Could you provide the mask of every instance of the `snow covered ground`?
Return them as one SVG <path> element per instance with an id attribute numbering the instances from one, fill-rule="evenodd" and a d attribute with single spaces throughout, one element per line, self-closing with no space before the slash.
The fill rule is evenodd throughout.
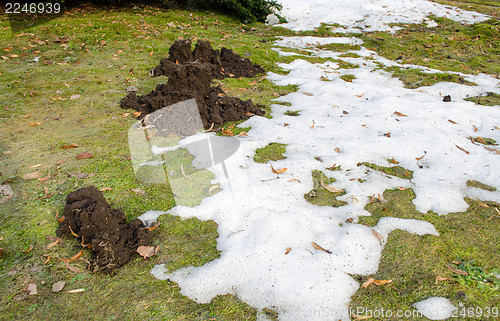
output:
<path id="1" fill-rule="evenodd" d="M 361 285 L 347 274 L 369 275 L 376 272 L 387 235 L 396 228 L 410 233 L 439 235 L 429 222 L 383 217 L 374 229 L 383 237 L 381 241 L 369 227 L 356 223 L 359 216 L 370 215 L 363 209 L 373 194 L 382 194 L 385 189 L 401 187 L 412 188 L 416 194 L 415 205 L 420 212 L 434 211 L 440 214 L 464 210 L 468 207 L 462 198 L 469 196 L 500 201 L 500 192 L 487 192 L 465 186 L 468 180 L 476 180 L 500 189 L 499 155 L 469 141 L 469 136 L 484 136 L 500 141 L 500 109 L 476 105 L 462 99 L 490 91 L 500 93 L 498 80 L 487 75 L 461 75 L 467 80 L 474 82 L 479 86 L 469 86 L 453 83 L 442 83 L 414 90 L 404 88 L 402 83 L 384 71 L 376 70 L 376 62 L 395 64 L 362 47 L 359 58 L 339 58 L 361 66 L 356 69 L 341 69 L 336 62 L 313 64 L 299 58 L 281 67 L 291 71 L 286 75 L 269 73 L 268 78 L 279 85 L 298 84 L 299 91 L 279 98 L 292 106 L 272 105 L 272 119 L 253 117 L 240 126 L 252 126 L 248 137 L 238 138 L 241 144 L 239 150 L 225 162 L 229 180 L 220 165 L 212 168 L 223 191 L 203 200 L 200 206 L 193 208 L 177 206 L 167 214 L 218 222 L 220 258 L 200 267 L 187 267 L 168 274 L 165 265 L 157 265 L 152 272 L 156 278 L 173 280 L 179 284 L 183 294 L 198 302 L 209 302 L 217 295 L 231 293 L 258 309 L 268 308 L 279 312 L 279 320 L 350 320 L 348 305 L 350 298 Z M 297 30 L 311 29 L 323 22 L 345 25 L 348 31 L 390 30 L 390 22 L 428 22 L 429 14 L 470 22 L 486 19 L 481 14 L 449 9 L 437 4 L 420 0 L 383 0 L 379 1 L 347 0 L 332 1 L 322 0 L 281 0 L 284 6 L 282 13 L 290 21 L 283 26 Z M 308 203 L 303 196 L 313 188 L 312 170 L 320 170 L 337 180 L 332 186 L 344 189 L 347 195 L 339 197 L 348 204 L 340 207 L 320 207 Z M 287 48 L 303 48 L 320 57 L 338 58 L 340 53 L 315 49 L 316 45 L 330 42 L 359 43 L 358 38 L 337 38 L 291 37 L 279 40 L 276 44 L 277 51 L 287 55 Z M 274 169 L 288 169 L 280 174 L 274 173 L 269 165 L 253 162 L 255 151 L 271 142 L 287 144 L 285 159 L 271 163 Z M 365 161 L 388 167 L 387 159 L 395 158 L 403 168 L 414 171 L 412 180 L 391 177 L 357 164 Z M 298 110 L 301 115 L 291 118 L 283 113 L 288 110 Z M 343 81 L 340 76 L 352 73 L 356 78 L 351 82 Z M 326 166 L 341 165 L 342 171 L 325 171 Z M 453 102 L 443 102 L 443 95 L 451 95 Z M 319 250 L 312 242 L 331 252 Z M 152 212 L 145 215 L 154 216 L 162 213 Z M 354 223 L 345 223 L 351 217 Z"/>

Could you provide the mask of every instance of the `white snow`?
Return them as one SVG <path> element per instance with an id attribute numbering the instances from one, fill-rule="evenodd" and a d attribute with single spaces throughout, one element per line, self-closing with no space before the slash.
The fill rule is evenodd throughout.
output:
<path id="1" fill-rule="evenodd" d="M 390 23 L 425 23 L 430 27 L 435 26 L 435 22 L 429 19 L 430 15 L 447 18 L 462 22 L 474 22 L 488 20 L 488 16 L 476 12 L 472 12 L 423 0 L 345 0 L 310 0 L 306 1 L 300 0 L 282 0 L 283 9 L 278 13 L 286 18 L 288 22 L 280 25 L 297 31 L 306 30 L 312 30 L 323 23 L 330 24 L 338 23 L 343 27 L 334 28 L 336 32 L 385 31 L 397 30 L 397 28 L 391 28 Z"/>
<path id="2" fill-rule="evenodd" d="M 440 297 L 432 297 L 422 301 L 418 302 L 413 305 L 418 311 L 426 317 L 431 320 L 444 320 L 451 317 L 453 313 L 456 308 L 448 299 Z"/>
<path id="3" fill-rule="evenodd" d="M 299 58 L 280 67 L 290 71 L 287 75 L 268 73 L 268 79 L 279 85 L 296 84 L 299 91 L 276 99 L 292 106 L 272 105 L 272 119 L 254 116 L 240 126 L 252 126 L 247 137 L 239 138 L 240 146 L 237 152 L 225 161 L 229 180 L 220 165 L 211 168 L 222 191 L 204 200 L 195 208 L 176 206 L 166 212 L 171 215 L 217 221 L 219 237 L 216 245 L 222 256 L 200 267 L 189 267 L 168 273 L 168 265 L 158 265 L 151 272 L 156 278 L 173 280 L 179 284 L 182 294 L 198 302 L 210 302 L 215 296 L 230 293 L 258 309 L 268 308 L 279 312 L 279 320 L 350 320 L 348 305 L 350 298 L 361 285 L 348 274 L 370 275 L 376 272 L 387 235 L 396 228 L 410 233 L 440 235 L 428 221 L 382 218 L 374 228 L 357 224 L 358 217 L 370 215 L 364 208 L 372 196 L 394 188 L 412 188 L 416 195 L 414 203 L 418 211 L 425 212 L 431 210 L 441 215 L 466 209 L 465 196 L 499 201 L 499 192 L 487 192 L 465 186 L 468 180 L 476 180 L 500 189 L 499 155 L 471 142 L 470 136 L 484 136 L 500 141 L 500 111 L 498 107 L 479 106 L 463 99 L 490 91 L 500 93 L 498 80 L 487 75 L 461 75 L 467 80 L 475 82 L 478 86 L 442 83 L 413 90 L 404 88 L 402 83 L 386 72 L 376 69 L 376 61 L 388 65 L 398 65 L 362 47 L 358 52 L 361 58 L 339 58 L 359 65 L 357 69 L 341 69 L 335 61 L 313 64 Z M 421 0 L 392 0 L 370 1 L 364 0 L 312 1 L 280 0 L 284 7 L 281 13 L 290 21 L 283 26 L 296 30 L 311 29 L 323 22 L 330 23 L 337 22 L 346 26 L 346 31 L 361 30 L 388 30 L 391 22 L 429 22 L 429 14 L 470 22 L 487 19 L 484 15 L 464 11 Z M 312 170 L 320 170 L 337 181 L 330 185 L 345 189 L 346 195 L 338 198 L 348 204 L 340 207 L 315 206 L 305 200 L 303 195 L 313 189 Z M 363 45 L 355 38 L 338 38 L 290 37 L 277 41 L 278 52 L 288 55 L 287 48 L 302 48 L 319 57 L 338 58 L 341 53 L 316 49 L 317 45 L 338 42 Z M 271 163 L 275 169 L 288 168 L 280 175 L 271 172 L 270 164 L 255 163 L 253 159 L 256 150 L 271 142 L 287 143 L 285 159 Z M 393 177 L 357 164 L 363 161 L 391 167 L 387 160 L 393 158 L 398 161 L 399 165 L 414 172 L 412 180 Z M 450 303 L 438 298 L 416 304 L 417 308 L 432 317 L 443 318 L 450 310 Z M 161 212 L 150 212 L 141 218 L 150 225 Z M 351 82 L 344 81 L 340 77 L 349 73 L 357 77 Z M 294 117 L 283 114 L 288 110 L 297 110 L 301 115 Z M 334 164 L 341 167 L 341 171 L 324 170 Z M 443 102 L 443 96 L 450 94 L 453 102 Z M 313 242 L 332 253 L 314 249 Z"/>

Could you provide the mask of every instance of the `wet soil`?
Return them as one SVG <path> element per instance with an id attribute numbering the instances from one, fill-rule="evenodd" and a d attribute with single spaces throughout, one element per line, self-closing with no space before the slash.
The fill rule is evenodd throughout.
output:
<path id="1" fill-rule="evenodd" d="M 147 246 L 153 237 L 150 231 L 144 228 L 142 220 L 136 219 L 130 223 L 126 223 L 125 213 L 117 209 L 112 209 L 100 191 L 94 186 L 77 190 L 67 195 L 63 216 L 63 220 L 56 231 L 57 236 L 61 237 L 65 235 L 78 235 L 78 240 L 83 244 L 89 244 L 92 255 L 90 262 L 92 272 L 98 272 L 109 273 L 128 262 L 139 246 Z"/>
<path id="2" fill-rule="evenodd" d="M 160 64 L 151 70 L 150 75 L 154 76 L 167 75 L 168 79 L 167 83 L 157 85 L 154 90 L 147 94 L 138 97 L 133 91 L 120 101 L 120 106 L 125 109 L 131 108 L 141 112 L 140 118 L 155 111 L 179 102 L 195 98 L 204 128 L 207 129 L 220 127 L 224 122 L 245 120 L 254 115 L 262 116 L 266 113 L 262 109 L 263 105 L 255 104 L 250 100 L 244 101 L 236 97 L 227 96 L 220 86 L 211 86 L 214 78 L 221 79 L 227 77 L 252 77 L 264 72 L 261 66 L 255 65 L 248 59 L 235 54 L 231 49 L 222 48 L 220 52 L 212 48 L 209 42 L 198 41 L 194 50 L 191 50 L 191 40 L 176 41 L 170 48 L 169 57 L 162 60 Z M 192 128 L 186 131 L 191 132 Z"/>

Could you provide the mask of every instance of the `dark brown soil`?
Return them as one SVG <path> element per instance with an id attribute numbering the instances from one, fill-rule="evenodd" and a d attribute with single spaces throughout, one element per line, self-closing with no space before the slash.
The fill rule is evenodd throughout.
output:
<path id="1" fill-rule="evenodd" d="M 128 262 L 131 257 L 138 247 L 142 245 L 147 246 L 151 240 L 152 236 L 150 231 L 143 228 L 143 222 L 137 218 L 128 225 L 125 215 L 122 211 L 116 209 L 112 209 L 100 191 L 95 187 L 91 186 L 77 190 L 67 195 L 63 216 L 64 220 L 60 223 L 56 233 L 59 237 L 73 233 L 77 235 L 79 240 L 83 244 L 90 244 L 90 248 L 92 252 L 91 265 L 91 271 L 96 272 L 109 273 Z"/>
<path id="2" fill-rule="evenodd" d="M 150 76 L 171 76 L 177 64 L 184 64 L 196 62 L 213 65 L 213 78 L 222 79 L 228 77 L 253 77 L 266 72 L 260 65 L 252 64 L 251 60 L 240 56 L 234 53 L 231 49 L 223 48 L 219 51 L 212 48 L 209 42 L 200 40 L 196 44 L 194 50 L 191 50 L 192 46 L 192 40 L 178 40 L 169 48 L 169 57 L 162 59 L 159 65 L 150 70 Z"/>
<path id="3" fill-rule="evenodd" d="M 250 60 L 236 55 L 231 50 L 223 48 L 220 53 L 212 48 L 208 42 L 198 41 L 194 50 L 191 52 L 191 40 L 183 40 L 174 42 L 169 51 L 169 57 L 162 60 L 160 65 L 152 69 L 151 74 L 156 75 L 169 75 L 168 83 L 157 85 L 155 89 L 148 94 L 138 96 L 132 92 L 120 101 L 120 106 L 125 109 L 132 108 L 143 113 L 140 117 L 176 103 L 190 99 L 195 98 L 204 128 L 217 127 L 221 126 L 224 122 L 245 120 L 254 115 L 264 116 L 263 105 L 254 105 L 251 100 L 243 101 L 239 98 L 227 96 L 219 86 L 215 87 L 211 86 L 213 79 L 231 76 L 240 77 L 252 77 L 264 71 L 259 65 L 252 65 Z"/>

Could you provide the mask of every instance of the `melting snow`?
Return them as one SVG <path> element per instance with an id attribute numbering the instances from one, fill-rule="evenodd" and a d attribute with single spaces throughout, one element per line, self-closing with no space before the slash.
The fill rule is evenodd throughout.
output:
<path id="1" fill-rule="evenodd" d="M 201 267 L 190 267 L 167 273 L 168 266 L 158 265 L 151 272 L 156 278 L 177 281 L 183 294 L 196 301 L 206 303 L 218 295 L 230 293 L 258 309 L 268 308 L 279 312 L 279 320 L 349 320 L 348 302 L 360 285 L 349 274 L 369 275 L 377 271 L 380 257 L 387 235 L 396 228 L 412 233 L 439 235 L 429 222 L 382 217 L 374 228 L 383 238 L 377 238 L 370 227 L 356 224 L 358 216 L 370 215 L 364 209 L 371 195 L 396 187 L 412 188 L 416 194 L 415 205 L 421 213 L 430 210 L 443 214 L 466 209 L 465 196 L 496 200 L 500 199 L 499 192 L 486 192 L 466 187 L 467 180 L 477 180 L 500 189 L 500 170 L 498 155 L 469 140 L 469 136 L 485 136 L 500 141 L 499 121 L 500 111 L 497 107 L 478 106 L 463 99 L 489 91 L 499 93 L 498 80 L 486 75 L 461 75 L 464 79 L 474 82 L 479 86 L 442 83 L 413 90 L 404 88 L 402 83 L 386 72 L 376 69 L 376 62 L 397 65 L 362 47 L 358 52 L 361 58 L 339 58 L 361 66 L 355 69 L 341 69 L 335 61 L 315 65 L 299 58 L 281 67 L 290 71 L 287 75 L 269 74 L 267 78 L 279 85 L 295 84 L 299 86 L 298 92 L 278 98 L 292 106 L 272 105 L 272 119 L 253 117 L 240 126 L 252 126 L 246 138 L 238 138 L 241 144 L 239 150 L 225 161 L 229 180 L 220 165 L 211 168 L 223 191 L 202 201 L 201 205 L 194 208 L 179 206 L 169 210 L 167 214 L 217 221 L 219 235 L 217 247 L 221 252 L 221 257 Z M 291 21 L 283 26 L 297 30 L 312 29 L 321 22 L 346 24 L 348 30 L 387 30 L 390 22 L 427 22 L 429 13 L 465 21 L 476 21 L 487 18 L 483 15 L 446 7 L 425 1 L 409 0 L 363 1 L 359 0 L 315 1 L 282 0 L 284 7 L 282 14 Z M 341 207 L 321 207 L 310 204 L 302 196 L 313 188 L 311 173 L 314 169 L 338 180 L 331 185 L 344 189 L 347 193 L 339 198 L 348 204 Z M 341 53 L 314 49 L 316 45 L 336 42 L 361 44 L 357 38 L 337 38 L 292 37 L 279 40 L 277 51 L 287 55 L 287 47 L 309 49 L 315 56 L 337 58 Z M 271 142 L 287 143 L 285 159 L 271 163 L 274 168 L 289 168 L 282 174 L 272 173 L 270 165 L 253 162 L 254 151 Z M 401 166 L 414 172 L 411 180 L 392 177 L 357 164 L 365 161 L 387 167 L 391 158 L 396 159 Z M 426 306 L 450 307 L 437 299 L 416 304 L 418 310 L 427 311 Z M 163 213 L 151 211 L 143 219 L 150 223 Z M 343 81 L 340 76 L 352 73 L 356 78 L 351 82 Z M 298 110 L 301 116 L 291 117 L 283 114 L 288 110 Z M 342 171 L 325 171 L 326 166 L 341 165 Z M 311 242 L 316 243 L 332 253 L 314 249 Z M 453 102 L 443 102 L 443 96 L 450 94 Z M 354 223 L 345 223 L 351 217 Z"/>
<path id="2" fill-rule="evenodd" d="M 432 297 L 414 304 L 414 307 L 422 314 L 429 319 L 434 320 L 443 320 L 451 317 L 454 311 L 456 311 L 456 307 L 452 305 L 450 301 L 445 298 L 439 297 Z"/>

